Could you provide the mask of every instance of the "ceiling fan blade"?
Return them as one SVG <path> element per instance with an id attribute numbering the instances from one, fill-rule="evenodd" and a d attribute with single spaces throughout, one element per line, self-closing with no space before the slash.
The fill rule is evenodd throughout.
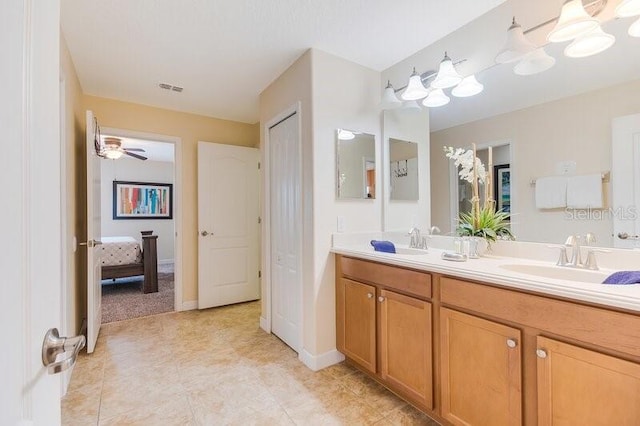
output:
<path id="1" fill-rule="evenodd" d="M 145 157 L 141 155 L 130 152 L 129 152 L 125 150 L 124 153 L 125 154 L 140 160 L 147 160 L 147 157 Z"/>
<path id="2" fill-rule="evenodd" d="M 139 152 L 145 152 L 145 150 L 140 148 L 122 148 L 126 151 Z"/>

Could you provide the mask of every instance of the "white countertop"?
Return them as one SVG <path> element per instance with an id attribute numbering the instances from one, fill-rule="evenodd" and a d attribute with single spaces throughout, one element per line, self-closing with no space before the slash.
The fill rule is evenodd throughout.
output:
<path id="1" fill-rule="evenodd" d="M 394 265 L 496 284 L 501 286 L 582 301 L 640 312 L 640 284 L 626 285 L 614 285 L 563 280 L 507 270 L 503 266 L 522 265 L 537 265 L 533 267 L 558 268 L 552 262 L 503 256 L 486 255 L 478 259 L 469 259 L 464 262 L 454 262 L 441 259 L 442 249 L 431 248 L 424 254 L 393 254 L 374 251 L 369 244 L 351 242 L 343 245 L 334 245 L 331 251 L 337 254 Z M 602 269 L 594 273 L 594 278 L 599 282 L 600 277 L 605 277 L 616 270 Z M 580 273 L 590 274 L 588 270 L 581 270 Z"/>

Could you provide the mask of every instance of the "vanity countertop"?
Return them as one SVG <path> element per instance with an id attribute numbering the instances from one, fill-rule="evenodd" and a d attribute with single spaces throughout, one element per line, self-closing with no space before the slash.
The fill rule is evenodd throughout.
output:
<path id="1" fill-rule="evenodd" d="M 553 268 L 566 269 L 544 261 L 502 256 L 486 255 L 478 259 L 470 259 L 464 262 L 454 262 L 441 259 L 442 250 L 431 248 L 423 254 L 393 254 L 377 252 L 367 245 L 355 243 L 335 246 L 330 250 L 336 254 L 393 265 L 432 272 L 460 278 L 496 284 L 501 286 L 597 304 L 604 306 L 615 307 L 640 313 L 640 284 L 626 285 L 607 285 L 594 282 L 584 282 L 553 278 L 513 271 L 521 267 L 554 272 Z M 598 271 L 576 270 L 576 273 L 586 275 L 593 274 L 593 278 L 597 280 L 616 271 L 602 269 Z"/>

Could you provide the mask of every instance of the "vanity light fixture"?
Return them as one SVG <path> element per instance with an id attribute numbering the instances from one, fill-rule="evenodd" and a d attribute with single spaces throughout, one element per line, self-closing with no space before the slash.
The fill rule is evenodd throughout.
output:
<path id="1" fill-rule="evenodd" d="M 521 76 L 533 75 L 547 70 L 554 66 L 556 59 L 547 54 L 543 47 L 541 47 L 526 55 L 514 68 L 514 73 Z"/>
<path id="2" fill-rule="evenodd" d="M 411 112 L 418 112 L 422 110 L 422 109 L 416 100 L 409 100 L 411 101 L 406 101 L 402 103 L 401 110 Z"/>
<path id="3" fill-rule="evenodd" d="M 565 48 L 564 52 L 565 56 L 573 58 L 579 58 L 586 57 L 597 54 L 611 47 L 615 42 L 615 36 L 605 33 L 599 25 L 596 29 L 588 33 L 577 38 Z"/>
<path id="4" fill-rule="evenodd" d="M 443 106 L 450 102 L 450 98 L 446 95 L 442 89 L 436 89 L 431 91 L 427 97 L 422 101 L 422 104 L 427 107 L 431 108 Z"/>
<path id="5" fill-rule="evenodd" d="M 342 129 L 338 129 L 338 139 L 341 140 L 352 140 L 356 137 L 355 136 L 354 132 L 347 130 Z"/>
<path id="6" fill-rule="evenodd" d="M 381 109 L 392 109 L 400 107 L 402 103 L 397 97 L 394 89 L 389 80 L 388 83 L 384 91 L 381 102 Z"/>
<path id="7" fill-rule="evenodd" d="M 446 51 L 444 57 L 441 62 L 435 79 L 431 82 L 430 86 L 435 89 L 445 89 L 453 87 L 457 85 L 462 81 L 463 77 L 457 72 L 451 59 L 448 56 Z"/>
<path id="8" fill-rule="evenodd" d="M 556 43 L 571 40 L 596 29 L 599 25 L 599 21 L 587 13 L 584 7 L 582 0 L 565 0 L 559 17 L 556 25 L 552 31 L 547 36 L 548 41 Z"/>
<path id="9" fill-rule="evenodd" d="M 633 37 L 640 37 L 640 18 L 634 22 L 630 27 L 628 31 L 628 34 Z"/>
<path id="10" fill-rule="evenodd" d="M 527 54 L 535 50 L 536 49 L 536 45 L 529 41 L 524 34 L 521 26 L 516 21 L 515 17 L 513 17 L 512 23 L 507 32 L 507 40 L 502 50 L 496 55 L 495 62 L 499 64 L 514 62 L 522 58 Z"/>
<path id="11" fill-rule="evenodd" d="M 615 12 L 618 17 L 630 17 L 640 15 L 640 0 L 624 0 L 616 7 Z"/>
<path id="12" fill-rule="evenodd" d="M 476 95 L 480 93 L 484 90 L 484 85 L 478 82 L 474 74 L 466 77 L 451 91 L 452 95 L 456 97 L 470 97 Z"/>
<path id="13" fill-rule="evenodd" d="M 421 76 L 417 73 L 415 67 L 414 67 L 407 86 L 404 92 L 402 93 L 401 98 L 405 100 L 416 100 L 421 99 L 427 96 L 429 92 L 427 88 L 423 85 Z"/>

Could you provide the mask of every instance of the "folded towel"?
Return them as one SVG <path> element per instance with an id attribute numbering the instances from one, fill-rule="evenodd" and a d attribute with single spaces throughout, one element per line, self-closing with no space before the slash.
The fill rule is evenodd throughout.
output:
<path id="1" fill-rule="evenodd" d="M 547 177 L 542 177 L 537 179 L 535 185 L 535 196 L 536 208 L 541 209 L 549 209 L 566 207 L 567 203 L 567 177 L 563 176 L 551 176 Z"/>
<path id="2" fill-rule="evenodd" d="M 567 183 L 566 195 L 567 207 L 574 209 L 587 209 L 585 208 L 599 209 L 603 207 L 603 187 L 601 174 L 592 174 L 590 175 L 575 176 L 568 178 Z"/>
<path id="3" fill-rule="evenodd" d="M 390 253 L 396 253 L 395 247 L 393 243 L 391 241 L 387 241 L 371 240 L 370 243 L 373 247 L 375 251 Z"/>
<path id="4" fill-rule="evenodd" d="M 612 274 L 606 278 L 603 284 L 621 284 L 625 285 L 632 284 L 636 284 L 640 283 L 640 271 L 620 271 Z"/>

